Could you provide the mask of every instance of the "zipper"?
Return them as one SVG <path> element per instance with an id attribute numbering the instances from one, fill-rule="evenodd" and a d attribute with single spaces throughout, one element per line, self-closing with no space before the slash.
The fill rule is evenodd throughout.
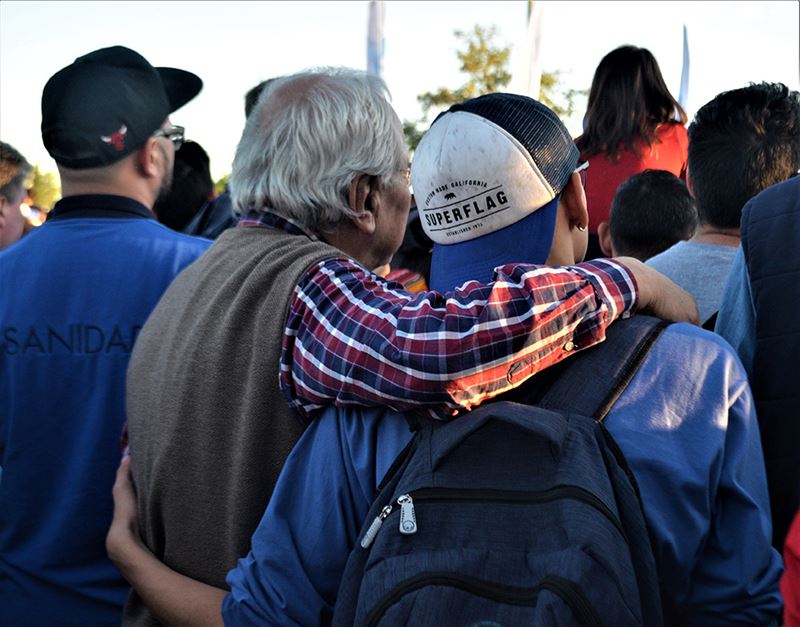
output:
<path id="1" fill-rule="evenodd" d="M 397 498 L 397 504 L 400 505 L 400 517 L 399 530 L 402 535 L 410 535 L 417 532 L 417 527 L 414 507 L 412 497 L 408 494 L 404 494 Z M 390 503 L 383 508 L 372 522 L 365 533 L 360 543 L 362 548 L 367 549 L 371 545 L 383 523 L 394 510 L 394 505 Z"/>
<path id="2" fill-rule="evenodd" d="M 552 575 L 547 576 L 537 585 L 531 588 L 524 588 L 504 585 L 450 572 L 431 572 L 420 574 L 402 582 L 376 604 L 366 617 L 366 627 L 374 627 L 390 607 L 407 594 L 428 586 L 444 586 L 456 588 L 465 592 L 507 605 L 523 607 L 535 607 L 541 590 L 546 589 L 559 596 L 571 610 L 582 626 L 589 627 L 602 627 L 598 617 L 580 590 L 571 581 Z"/>
<path id="3" fill-rule="evenodd" d="M 616 528 L 627 543 L 627 537 L 621 523 L 604 502 L 586 489 L 572 485 L 559 485 L 543 491 L 520 491 L 489 489 L 422 488 L 399 497 L 397 501 L 401 508 L 400 532 L 406 535 L 416 533 L 418 529 L 415 516 L 414 501 L 420 502 L 443 501 L 521 503 L 540 503 L 553 501 L 562 498 L 577 500 L 586 503 L 604 515 Z M 377 528 L 367 542 L 367 536 L 379 519 L 376 517 L 361 542 L 362 548 L 368 548 L 374 539 Z M 386 505 L 390 509 L 381 520 L 381 524 L 394 510 L 393 505 Z M 408 520 L 413 520 L 413 526 L 409 525 L 406 530 L 402 529 Z"/>
<path id="4" fill-rule="evenodd" d="M 393 506 L 390 504 L 385 506 L 372 522 L 366 532 L 360 543 L 362 548 L 367 549 L 374 540 L 375 536 L 385 520 L 393 510 Z"/>
<path id="5" fill-rule="evenodd" d="M 399 532 L 404 535 L 410 535 L 417 532 L 417 527 L 414 506 L 412 497 L 408 494 L 404 494 L 397 499 L 397 503 L 401 506 L 400 513 Z"/>

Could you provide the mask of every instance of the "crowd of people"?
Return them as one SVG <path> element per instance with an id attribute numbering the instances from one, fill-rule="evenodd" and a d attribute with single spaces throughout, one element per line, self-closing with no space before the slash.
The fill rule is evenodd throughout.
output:
<path id="1" fill-rule="evenodd" d="M 403 625 L 407 624 L 800 625 L 800 422 L 792 418 L 796 388 L 800 257 L 800 93 L 771 82 L 731 87 L 700 108 L 692 122 L 670 93 L 649 50 L 624 45 L 602 58 L 591 84 L 583 133 L 574 139 L 553 110 L 526 96 L 495 92 L 454 104 L 437 117 L 410 158 L 401 126 L 381 79 L 346 67 L 310 70 L 261 82 L 245 95 L 245 122 L 226 191 L 214 195 L 207 154 L 171 117 L 202 90 L 202 79 L 187 70 L 155 66 L 132 49 L 116 46 L 87 53 L 52 76 L 42 91 L 42 140 L 59 168 L 63 194 L 44 225 L 23 236 L 19 207 L 31 167 L 17 149 L 0 143 L 0 623 L 11 625 Z"/>

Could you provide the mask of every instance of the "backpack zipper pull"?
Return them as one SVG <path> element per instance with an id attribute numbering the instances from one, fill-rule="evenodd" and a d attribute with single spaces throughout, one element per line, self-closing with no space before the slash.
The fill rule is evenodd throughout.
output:
<path id="1" fill-rule="evenodd" d="M 401 506 L 399 528 L 401 534 L 410 535 L 417 532 L 417 526 L 413 501 L 412 497 L 408 494 L 404 494 L 397 499 L 397 503 Z"/>
<path id="2" fill-rule="evenodd" d="M 392 503 L 383 508 L 370 525 L 360 543 L 362 548 L 367 549 L 372 543 L 377 533 L 385 520 L 393 510 Z"/>

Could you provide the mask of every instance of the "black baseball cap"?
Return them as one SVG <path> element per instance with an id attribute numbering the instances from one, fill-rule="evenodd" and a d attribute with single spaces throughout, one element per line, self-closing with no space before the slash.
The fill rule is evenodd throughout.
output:
<path id="1" fill-rule="evenodd" d="M 116 46 L 100 49 L 80 57 L 50 78 L 44 88 L 42 96 L 42 136 L 45 147 L 57 163 L 71 169 L 85 169 L 110 165 L 138 149 L 161 126 L 168 115 L 194 98 L 201 90 L 203 82 L 196 74 L 175 68 L 153 67 L 143 56 L 126 47 Z"/>

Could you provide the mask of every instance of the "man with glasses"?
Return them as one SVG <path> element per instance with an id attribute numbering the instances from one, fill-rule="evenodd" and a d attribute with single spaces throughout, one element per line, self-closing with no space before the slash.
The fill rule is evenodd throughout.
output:
<path id="1" fill-rule="evenodd" d="M 155 68 L 135 51 L 114 46 L 85 55 L 50 78 L 42 94 L 42 133 L 44 144 L 59 167 L 63 196 L 43 226 L 0 254 L 0 464 L 4 472 L 0 485 L 0 618 L 3 625 L 118 625 L 128 586 L 105 555 L 104 536 L 112 514 L 111 487 L 119 456 L 119 439 L 124 420 L 124 380 L 129 357 L 140 328 L 173 277 L 205 251 L 210 242 L 174 232 L 157 223 L 151 209 L 160 192 L 170 185 L 175 150 L 183 139 L 183 129 L 170 123 L 168 115 L 195 97 L 203 85 L 199 77 L 180 69 Z"/>

